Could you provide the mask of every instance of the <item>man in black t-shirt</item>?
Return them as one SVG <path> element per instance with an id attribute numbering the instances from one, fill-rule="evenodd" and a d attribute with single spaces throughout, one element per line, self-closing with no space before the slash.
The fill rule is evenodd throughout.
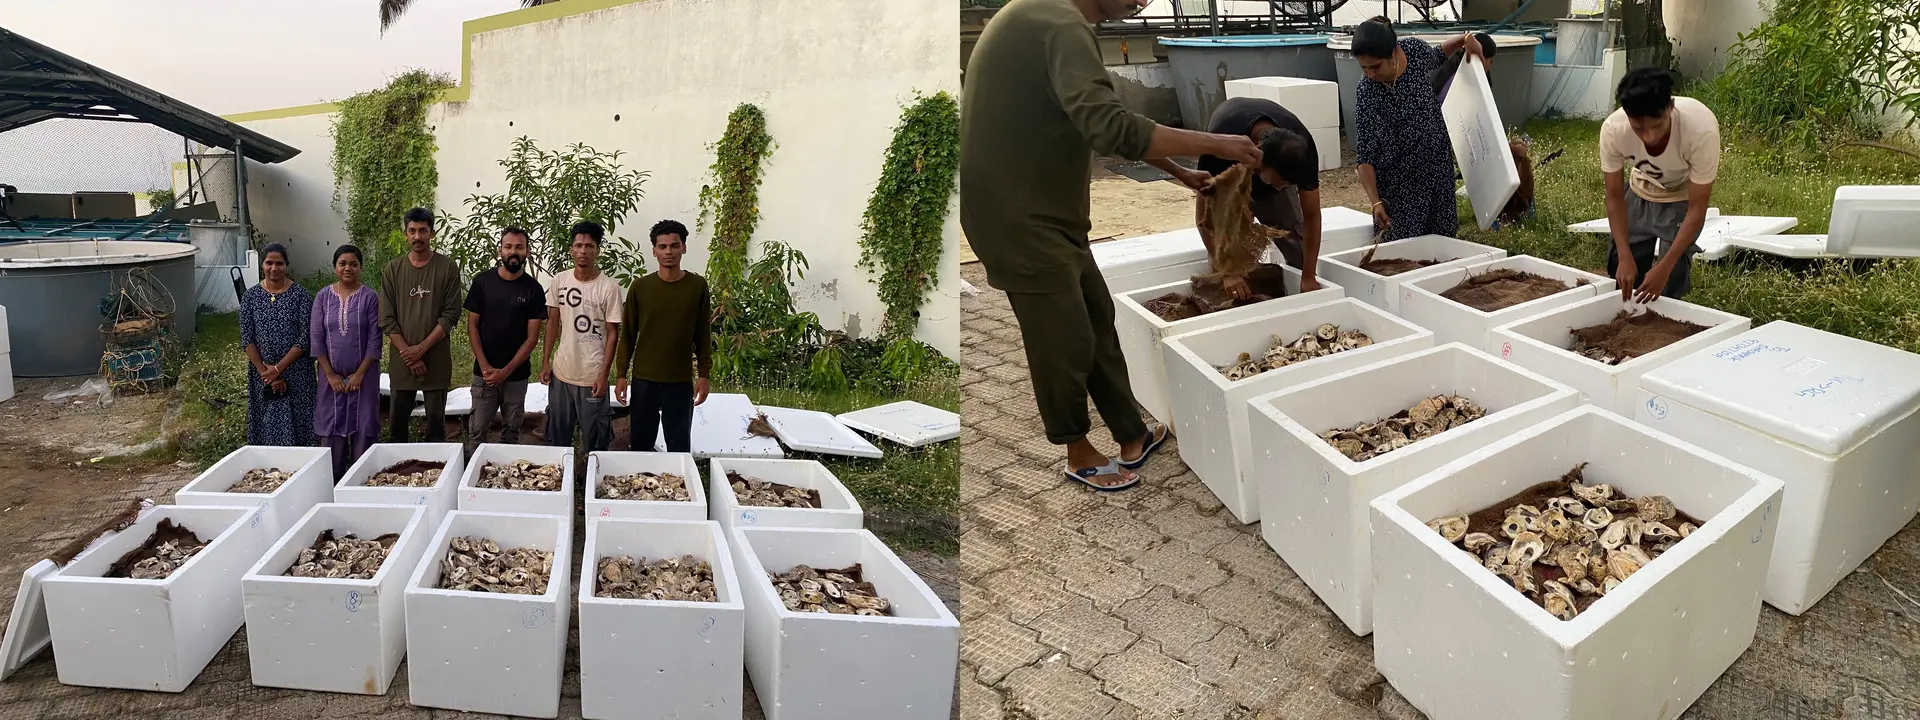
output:
<path id="1" fill-rule="evenodd" d="M 1207 130 L 1213 133 L 1246 135 L 1260 145 L 1262 158 L 1252 189 L 1252 212 L 1261 224 L 1291 232 L 1290 239 L 1275 242 L 1286 264 L 1302 271 L 1301 292 L 1319 289 L 1317 278 L 1317 261 L 1321 238 L 1321 210 L 1318 175 L 1318 152 L 1311 134 L 1298 117 L 1270 99 L 1228 98 L 1212 114 Z M 1198 158 L 1198 170 L 1190 170 L 1166 160 L 1148 161 L 1196 191 L 1205 187 L 1209 178 L 1232 167 L 1233 162 L 1204 154 Z M 1228 278 L 1227 290 L 1240 298 L 1248 291 L 1243 278 Z M 1196 227 L 1207 214 L 1207 195 L 1196 194 Z M 1211 240 L 1202 229 L 1202 239 L 1211 252 Z"/>
<path id="2" fill-rule="evenodd" d="M 464 450 L 469 457 L 484 439 L 497 411 L 505 423 L 499 440 L 509 445 L 518 442 L 530 370 L 530 358 L 547 316 L 544 287 L 523 270 L 530 253 L 527 232 L 517 227 L 507 227 L 501 234 L 498 266 L 475 275 L 466 297 L 465 308 L 469 312 L 468 324 L 474 364 L 471 388 L 473 407 L 468 419 Z"/>

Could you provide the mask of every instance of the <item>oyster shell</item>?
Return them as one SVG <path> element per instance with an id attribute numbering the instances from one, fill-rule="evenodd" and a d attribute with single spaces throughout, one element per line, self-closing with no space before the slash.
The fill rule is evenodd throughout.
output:
<path id="1" fill-rule="evenodd" d="M 1543 556 L 1546 550 L 1545 542 L 1537 533 L 1529 532 L 1523 532 L 1516 536 L 1508 555 L 1508 564 L 1526 569 Z"/>
<path id="2" fill-rule="evenodd" d="M 1587 510 L 1582 517 L 1581 521 L 1584 526 L 1596 530 L 1603 530 L 1613 522 L 1613 513 L 1604 507 L 1598 507 Z"/>
<path id="3" fill-rule="evenodd" d="M 334 530 L 328 529 L 320 532 L 311 546 L 300 551 L 295 563 L 282 574 L 291 577 L 322 578 L 373 579 L 400 535 L 392 532 L 372 539 L 362 539 L 350 532 L 336 537 Z"/>
<path id="4" fill-rule="evenodd" d="M 717 602 L 713 569 L 710 564 L 691 555 L 661 559 L 650 562 L 645 557 L 613 556 L 601 558 L 598 563 L 598 581 L 595 586 L 595 596 L 608 598 L 699 602 Z"/>
<path id="5" fill-rule="evenodd" d="M 1470 552 L 1478 553 L 1494 545 L 1497 541 L 1493 536 L 1486 533 L 1468 533 L 1463 538 L 1463 546 Z"/>
<path id="6" fill-rule="evenodd" d="M 820 508 L 820 491 L 809 488 L 801 488 L 742 476 L 737 471 L 729 470 L 727 474 L 731 488 L 735 495 L 737 503 L 743 506 L 805 508 Z"/>
<path id="7" fill-rule="evenodd" d="M 291 479 L 293 473 L 284 471 L 277 468 L 259 468 L 247 470 L 241 480 L 229 487 L 225 492 L 234 493 L 248 493 L 269 494 L 274 492 Z"/>
<path id="8" fill-rule="evenodd" d="M 103 577 L 142 580 L 165 579 L 205 548 L 206 544 L 191 530 L 175 523 L 169 518 L 162 518 L 154 532 L 139 546 L 125 554 L 109 567 Z"/>
<path id="9" fill-rule="evenodd" d="M 502 548 L 492 540 L 468 536 L 459 536 L 450 539 L 447 554 L 441 560 L 441 575 L 438 588 L 459 591 L 538 595 L 546 593 L 553 568 L 553 553 L 535 548 Z"/>
<path id="10" fill-rule="evenodd" d="M 482 467 L 477 487 L 486 489 L 528 491 L 560 491 L 564 477 L 559 464 L 537 465 L 527 459 L 521 459 L 505 464 L 489 462 Z"/>
<path id="11" fill-rule="evenodd" d="M 1673 504 L 1667 497 L 1660 495 L 1646 495 L 1634 500 L 1637 515 L 1641 520 L 1651 522 L 1669 520 L 1676 516 L 1677 510 Z"/>
<path id="12" fill-rule="evenodd" d="M 879 595 L 873 584 L 862 580 L 862 565 L 856 564 L 848 568 L 820 571 L 805 565 L 799 565 L 784 573 L 768 573 L 769 580 L 774 586 L 787 610 L 794 612 L 808 612 L 870 616 L 888 616 L 892 614 L 892 603 Z"/>
<path id="13" fill-rule="evenodd" d="M 691 501 L 691 496 L 684 476 L 671 473 L 640 472 L 635 474 L 603 476 L 599 484 L 599 498 L 604 499 L 647 501 Z"/>
<path id="14" fill-rule="evenodd" d="M 1357 330 L 1341 331 L 1336 324 L 1327 323 L 1316 327 L 1313 332 L 1305 333 L 1290 341 L 1277 336 L 1270 337 L 1270 347 L 1257 358 L 1250 353 L 1242 352 L 1234 362 L 1217 368 L 1229 381 L 1236 381 L 1285 366 L 1369 345 L 1373 342 L 1364 332 Z"/>
<path id="15" fill-rule="evenodd" d="M 1440 534 L 1450 543 L 1460 542 L 1466 536 L 1469 523 L 1469 517 L 1465 515 L 1443 518 L 1428 522 L 1427 526 Z"/>
<path id="16" fill-rule="evenodd" d="M 430 487 L 437 483 L 445 466 L 444 462 L 413 459 L 400 462 L 386 468 L 370 477 L 364 484 L 369 487 Z"/>
<path id="17" fill-rule="evenodd" d="M 1586 578 L 1589 564 L 1589 557 L 1585 547 L 1574 545 L 1560 545 L 1554 552 L 1553 556 L 1554 564 L 1562 569 L 1566 582 L 1575 583 Z"/>
<path id="18" fill-rule="evenodd" d="M 1468 414 L 1460 408 L 1472 406 L 1471 402 L 1458 395 L 1441 395 L 1422 399 L 1412 407 L 1389 417 L 1344 428 L 1335 429 L 1321 434 L 1322 438 L 1351 460 L 1361 462 L 1395 450 L 1483 416 L 1484 413 Z M 1442 418 L 1454 418 L 1453 424 L 1442 423 Z"/>
<path id="19" fill-rule="evenodd" d="M 1588 504 L 1597 506 L 1605 504 L 1613 498 L 1613 488 L 1607 484 L 1588 486 L 1578 482 L 1572 482 L 1569 489 L 1575 497 Z"/>

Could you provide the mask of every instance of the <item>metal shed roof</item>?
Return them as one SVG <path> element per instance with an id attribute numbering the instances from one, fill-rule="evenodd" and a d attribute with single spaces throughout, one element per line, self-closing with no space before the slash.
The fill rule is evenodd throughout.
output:
<path id="1" fill-rule="evenodd" d="M 237 139 L 246 158 L 265 163 L 278 163 L 298 155 L 298 149 L 110 73 L 0 27 L 0 133 L 49 119 L 64 118 L 149 123 L 211 147 L 234 148 Z"/>

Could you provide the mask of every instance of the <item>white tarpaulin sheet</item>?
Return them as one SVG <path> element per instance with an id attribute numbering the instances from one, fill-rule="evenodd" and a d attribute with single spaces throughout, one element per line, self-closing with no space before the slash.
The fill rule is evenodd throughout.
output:
<path id="1" fill-rule="evenodd" d="M 1480 229 L 1488 229 L 1520 184 L 1520 179 L 1482 62 L 1472 57 L 1461 64 L 1442 103 L 1442 114 L 1447 126 L 1455 157 L 1466 183 L 1467 194 Z"/>

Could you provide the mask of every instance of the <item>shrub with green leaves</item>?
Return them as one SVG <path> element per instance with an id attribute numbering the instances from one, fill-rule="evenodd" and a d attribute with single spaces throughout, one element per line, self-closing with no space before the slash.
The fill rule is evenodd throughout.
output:
<path id="1" fill-rule="evenodd" d="M 551 276 L 572 268 L 570 228 L 577 222 L 587 219 L 601 224 L 606 232 L 598 265 L 625 286 L 647 273 L 644 246 L 636 246 L 615 233 L 620 220 L 637 208 L 649 173 L 621 166 L 621 152 L 603 152 L 578 142 L 559 151 L 543 151 L 533 139 L 523 136 L 515 140 L 508 156 L 499 161 L 507 181 L 506 193 L 471 195 L 465 202 L 468 215 L 448 220 L 443 236 L 450 255 L 470 274 L 494 265 L 502 229 L 513 225 L 530 233 L 530 267 Z"/>

